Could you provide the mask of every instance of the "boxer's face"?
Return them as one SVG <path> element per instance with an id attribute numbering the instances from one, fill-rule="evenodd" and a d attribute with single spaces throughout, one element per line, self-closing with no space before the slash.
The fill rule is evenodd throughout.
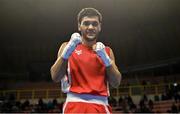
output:
<path id="1" fill-rule="evenodd" d="M 93 17 L 86 17 L 82 18 L 82 20 L 78 27 L 79 31 L 81 31 L 81 33 L 84 39 L 88 41 L 95 41 L 93 40 L 97 39 L 97 37 L 99 33 L 101 30 L 101 22 L 100 24 L 99 20 L 97 16 Z"/>

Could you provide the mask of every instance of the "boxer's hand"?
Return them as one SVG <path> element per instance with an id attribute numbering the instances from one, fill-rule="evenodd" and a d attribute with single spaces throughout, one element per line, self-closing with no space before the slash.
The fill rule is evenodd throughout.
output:
<path id="1" fill-rule="evenodd" d="M 98 55 L 99 57 L 100 55 L 100 57 L 103 61 L 106 67 L 110 66 L 111 64 L 111 60 L 107 53 L 106 53 L 104 44 L 101 42 L 97 42 L 96 45 L 95 50 Z"/>
<path id="2" fill-rule="evenodd" d="M 62 58 L 66 60 L 67 60 L 72 53 L 75 49 L 77 45 L 81 42 L 81 37 L 79 33 L 73 33 L 71 36 L 71 38 L 67 45 L 65 47 L 61 55 Z"/>

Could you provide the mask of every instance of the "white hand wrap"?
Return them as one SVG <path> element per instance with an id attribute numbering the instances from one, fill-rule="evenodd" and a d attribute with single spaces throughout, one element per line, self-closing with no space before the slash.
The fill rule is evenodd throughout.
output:
<path id="1" fill-rule="evenodd" d="M 71 39 L 70 40 L 64 49 L 61 55 L 62 58 L 67 60 L 72 53 L 75 49 L 77 45 L 81 42 L 81 37 L 79 33 L 74 33 L 71 35 Z"/>
<path id="2" fill-rule="evenodd" d="M 105 50 L 105 47 L 103 43 L 99 42 L 98 43 L 97 41 L 95 50 L 98 55 L 99 57 L 100 55 L 100 57 L 103 61 L 106 67 L 110 66 L 111 64 L 111 60 L 109 56 L 107 54 Z"/>

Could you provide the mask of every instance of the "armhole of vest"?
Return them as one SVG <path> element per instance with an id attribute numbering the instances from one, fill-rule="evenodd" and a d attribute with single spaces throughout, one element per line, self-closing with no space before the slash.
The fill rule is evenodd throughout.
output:
<path id="1" fill-rule="evenodd" d="M 105 48 L 108 55 L 109 57 L 110 55 L 110 47 L 109 46 L 105 46 L 107 47 Z"/>

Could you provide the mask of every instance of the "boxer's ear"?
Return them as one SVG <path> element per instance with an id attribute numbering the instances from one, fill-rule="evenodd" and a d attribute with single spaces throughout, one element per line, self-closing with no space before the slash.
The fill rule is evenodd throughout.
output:
<path id="1" fill-rule="evenodd" d="M 81 26 L 79 22 L 78 25 L 78 31 L 81 31 L 81 27 L 80 29 Z"/>
<path id="2" fill-rule="evenodd" d="M 99 33 L 101 30 L 101 23 L 99 23 Z"/>

